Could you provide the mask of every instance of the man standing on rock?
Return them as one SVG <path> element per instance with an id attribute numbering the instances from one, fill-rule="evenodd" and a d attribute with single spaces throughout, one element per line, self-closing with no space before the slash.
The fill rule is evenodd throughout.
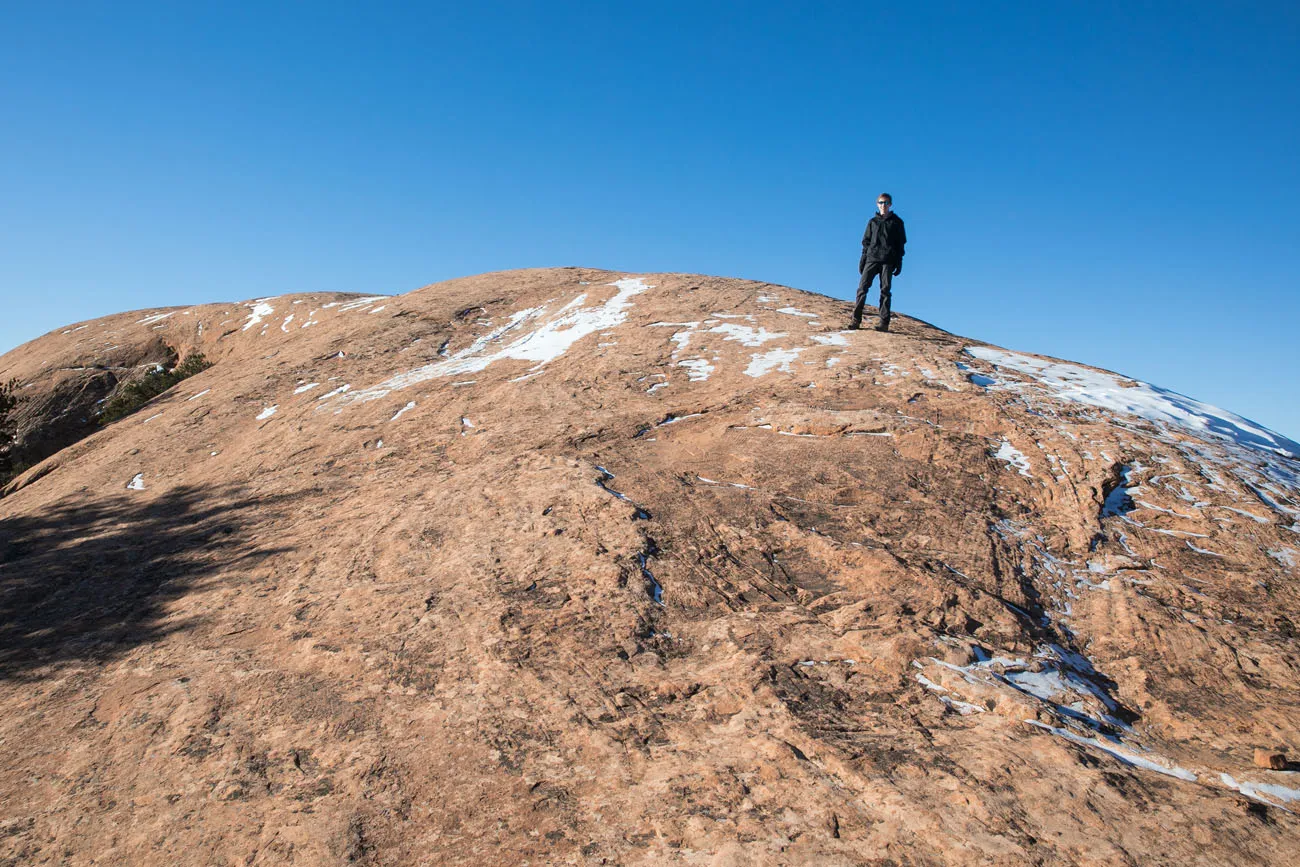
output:
<path id="1" fill-rule="evenodd" d="M 848 329 L 860 329 L 866 297 L 874 277 L 879 274 L 880 289 L 879 322 L 876 331 L 888 331 L 891 314 L 890 310 L 892 277 L 900 275 L 906 240 L 904 221 L 892 212 L 892 196 L 882 192 L 877 198 L 878 213 L 868 222 L 862 241 L 862 253 L 859 265 L 860 278 L 855 305 Z"/>

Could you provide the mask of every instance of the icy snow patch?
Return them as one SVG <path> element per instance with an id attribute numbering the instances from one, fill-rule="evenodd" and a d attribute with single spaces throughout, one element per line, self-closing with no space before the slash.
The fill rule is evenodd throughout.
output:
<path id="1" fill-rule="evenodd" d="M 1025 455 L 1014 447 L 1008 440 L 1003 439 L 1000 448 L 991 455 L 1001 460 L 1016 468 L 1021 475 L 1031 478 L 1030 465 Z"/>
<path id="2" fill-rule="evenodd" d="M 1134 506 L 1132 495 L 1141 489 L 1137 486 L 1133 486 L 1131 480 L 1132 468 L 1126 465 L 1121 468 L 1121 481 L 1113 490 L 1108 493 L 1105 499 L 1101 513 L 1101 517 L 1119 516 L 1133 510 Z"/>
<path id="3" fill-rule="evenodd" d="M 201 397 L 209 393 L 212 389 L 208 388 L 186 399 L 187 402 L 192 401 Z"/>
<path id="4" fill-rule="evenodd" d="M 358 309 L 372 305 L 376 302 L 386 299 L 389 296 L 371 296 L 344 303 L 340 306 L 340 312 Z M 327 307 L 332 305 L 326 305 Z"/>
<path id="5" fill-rule="evenodd" d="M 397 411 L 390 421 L 395 421 L 405 413 L 416 406 L 416 401 L 410 401 L 403 407 Z"/>
<path id="6" fill-rule="evenodd" d="M 145 486 L 143 482 L 143 473 L 137 473 L 126 486 L 127 489 L 132 490 L 144 490 Z"/>
<path id="7" fill-rule="evenodd" d="M 241 330 L 246 331 L 258 324 L 262 322 L 264 318 L 274 313 L 274 309 L 270 304 L 264 303 L 270 299 L 258 299 L 255 301 L 244 305 L 252 310 Z"/>
<path id="8" fill-rule="evenodd" d="M 273 416 L 278 409 L 278 405 L 272 405 L 272 406 L 265 408 L 256 416 L 256 420 L 264 420 Z"/>
<path id="9" fill-rule="evenodd" d="M 744 371 L 746 375 L 757 378 L 766 374 L 775 369 L 781 372 L 792 372 L 791 364 L 796 361 L 803 348 L 789 349 L 779 348 L 763 353 L 756 353 L 751 356 L 751 362 Z"/>
<path id="10" fill-rule="evenodd" d="M 800 311 L 793 307 L 785 307 L 775 311 L 784 314 L 813 319 L 819 318 L 818 314 Z"/>
<path id="11" fill-rule="evenodd" d="M 633 297 L 653 287 L 638 278 L 624 278 L 609 284 L 619 290 L 610 299 L 594 307 L 574 306 L 584 295 L 547 317 L 547 304 L 513 313 L 506 324 L 476 339 L 470 346 L 451 355 L 444 360 L 393 376 L 376 386 L 352 394 L 345 402 L 349 404 L 377 399 L 394 390 L 401 389 L 436 378 L 481 371 L 497 360 L 513 359 L 537 362 L 529 374 L 540 372 L 540 368 L 564 354 L 572 345 L 585 336 L 607 330 L 625 321 Z M 536 328 L 504 344 L 505 339 L 520 330 L 521 325 L 542 320 Z"/>
<path id="12" fill-rule="evenodd" d="M 335 396 L 343 394 L 349 391 L 351 388 L 350 384 L 345 384 L 317 398 L 318 401 L 323 401 Z"/>
<path id="13" fill-rule="evenodd" d="M 321 384 L 317 382 L 311 382 L 295 388 L 294 393 L 295 395 L 303 393 L 317 387 Z"/>
<path id="14" fill-rule="evenodd" d="M 677 366 L 687 369 L 689 381 L 707 381 L 710 375 L 716 368 L 705 359 L 688 359 L 677 363 Z"/>
<path id="15" fill-rule="evenodd" d="M 1202 435 L 1210 434 L 1246 446 L 1292 457 L 1300 457 L 1300 444 L 1225 410 L 1160 387 L 1068 363 L 1047 360 L 985 346 L 966 347 L 965 352 L 1002 368 L 1007 368 L 1032 376 L 1058 398 L 1136 416 L 1150 421 L 1170 423 Z"/>
<path id="16" fill-rule="evenodd" d="M 1286 809 L 1283 805 L 1300 799 L 1300 790 L 1294 789 L 1273 784 L 1257 783 L 1246 781 L 1239 782 L 1226 773 L 1220 773 L 1220 779 L 1223 784 L 1253 799 Z"/>
<path id="17" fill-rule="evenodd" d="M 769 332 L 764 328 L 760 327 L 756 329 L 752 327 L 726 323 L 710 328 L 708 332 L 724 334 L 724 340 L 737 340 L 747 347 L 757 347 L 768 341 L 785 337 L 786 333 L 777 333 Z"/>
<path id="18" fill-rule="evenodd" d="M 810 339 L 814 342 L 824 345 L 833 346 L 848 346 L 848 341 L 844 332 L 836 332 L 838 333 L 810 335 Z"/>
<path id="19" fill-rule="evenodd" d="M 173 315 L 175 311 L 165 313 L 150 315 L 142 319 L 137 321 L 137 324 L 150 324 L 167 318 Z"/>
<path id="20" fill-rule="evenodd" d="M 1064 729 L 1052 726 L 1033 720 L 1023 720 L 1028 724 L 1038 727 L 1079 745 L 1090 746 L 1108 753 L 1126 764 L 1194 783 L 1198 779 L 1193 772 L 1172 764 L 1164 765 L 1095 738 L 1086 738 Z"/>
<path id="21" fill-rule="evenodd" d="M 1269 556 L 1276 560 L 1285 567 L 1292 569 L 1296 568 L 1298 560 L 1296 551 L 1289 548 L 1281 548 L 1280 550 L 1268 550 Z"/>

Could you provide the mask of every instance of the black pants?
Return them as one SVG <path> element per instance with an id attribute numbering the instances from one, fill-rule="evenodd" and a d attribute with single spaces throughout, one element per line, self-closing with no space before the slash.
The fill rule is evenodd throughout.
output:
<path id="1" fill-rule="evenodd" d="M 894 266 L 890 263 L 870 262 L 865 264 L 860 277 L 852 319 L 853 323 L 861 323 L 866 298 L 874 278 L 879 274 L 880 294 L 879 311 L 880 325 L 888 328 L 890 317 L 892 271 Z"/>

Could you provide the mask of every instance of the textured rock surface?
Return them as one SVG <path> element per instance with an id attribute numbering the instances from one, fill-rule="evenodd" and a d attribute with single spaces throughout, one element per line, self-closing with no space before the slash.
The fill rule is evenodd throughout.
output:
<path id="1" fill-rule="evenodd" d="M 0 379 L 18 376 L 35 404 L 93 382 L 94 366 L 199 350 L 216 365 L 15 478 L 0 506 L 0 856 L 15 864 L 442 864 L 1287 863 L 1300 845 L 1300 772 L 1253 767 L 1255 747 L 1300 752 L 1297 636 L 1300 494 L 1293 443 L 1200 404 L 1088 368 L 996 351 L 903 317 L 892 334 L 838 332 L 847 304 L 783 287 L 729 279 L 559 269 L 487 274 L 386 298 L 305 295 L 111 316 L 47 335 L 0 358 Z"/>

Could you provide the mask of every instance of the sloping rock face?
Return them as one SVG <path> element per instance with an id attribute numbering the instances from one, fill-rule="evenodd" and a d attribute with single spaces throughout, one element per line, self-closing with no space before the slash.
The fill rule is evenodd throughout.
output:
<path id="1" fill-rule="evenodd" d="M 892 333 L 839 331 L 847 304 L 785 287 L 701 276 L 564 269 L 486 274 L 387 298 L 305 295 L 107 317 L 43 337 L 0 358 L 0 378 L 18 377 L 34 400 L 71 387 L 109 352 L 202 352 L 214 366 L 15 478 L 0 506 L 0 852 L 13 864 L 1241 864 L 1286 864 L 1300 848 L 1300 772 L 1253 767 L 1254 749 L 1300 753 L 1296 616 L 1300 599 L 1300 446 L 1221 410 L 1102 371 L 980 345 L 903 316 Z"/>

